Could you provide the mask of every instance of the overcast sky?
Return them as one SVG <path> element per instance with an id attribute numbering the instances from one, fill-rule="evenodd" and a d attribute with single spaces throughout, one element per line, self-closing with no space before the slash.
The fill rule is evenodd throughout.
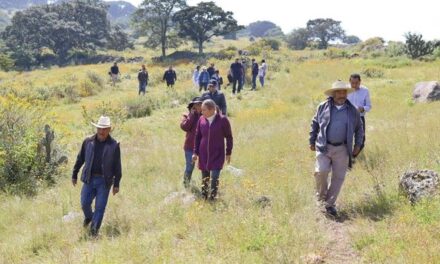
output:
<path id="1" fill-rule="evenodd" d="M 286 34 L 295 28 L 304 27 L 309 19 L 320 18 L 332 18 L 342 22 L 342 26 L 348 35 L 356 35 L 364 40 L 370 37 L 380 36 L 387 40 L 404 40 L 403 34 L 409 31 L 423 34 L 425 39 L 440 39 L 440 22 L 439 13 L 440 1 L 436 0 L 362 0 L 305 0 L 299 1 L 285 0 L 213 0 L 225 10 L 232 11 L 240 24 L 245 25 L 258 20 L 269 20 L 279 25 Z M 188 5 L 196 5 L 200 0 L 187 0 Z M 137 6 L 143 0 L 126 0 Z"/>

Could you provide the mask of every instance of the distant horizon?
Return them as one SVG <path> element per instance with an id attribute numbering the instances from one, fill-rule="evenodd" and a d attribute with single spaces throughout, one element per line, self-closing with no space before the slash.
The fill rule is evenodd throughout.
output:
<path id="1" fill-rule="evenodd" d="M 293 30 L 301 27 L 305 27 L 308 20 L 319 18 L 330 18 L 341 21 L 341 26 L 345 30 L 347 35 L 355 35 L 364 40 L 373 37 L 381 37 L 387 41 L 403 41 L 405 32 L 412 32 L 422 34 L 426 40 L 440 39 L 440 31 L 437 27 L 437 11 L 440 4 L 425 0 L 419 0 L 416 5 L 411 1 L 404 1 L 396 3 L 380 0 L 371 0 L 368 2 L 356 0 L 336 0 L 332 1 L 318 0 L 304 1 L 297 5 L 293 3 L 285 4 L 285 1 L 279 0 L 271 0 L 268 6 L 268 2 L 243 0 L 242 1 L 232 0 L 214 0 L 214 2 L 225 10 L 230 11 L 234 13 L 234 18 L 242 25 L 247 25 L 253 22 L 267 20 L 279 25 L 286 35 Z M 124 0 L 138 7 L 142 0 Z M 203 1 L 197 0 L 187 0 L 188 5 L 194 5 Z M 248 11 L 249 7 L 252 12 Z"/>

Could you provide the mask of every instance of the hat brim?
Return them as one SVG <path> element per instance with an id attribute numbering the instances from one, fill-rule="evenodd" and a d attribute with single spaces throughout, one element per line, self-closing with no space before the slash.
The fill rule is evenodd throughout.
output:
<path id="1" fill-rule="evenodd" d="M 111 125 L 102 125 L 96 124 L 92 122 L 91 123 L 92 125 L 97 128 L 111 128 Z"/>
<path id="2" fill-rule="evenodd" d="M 354 89 L 352 88 L 331 88 L 325 91 L 324 92 L 325 95 L 329 96 L 333 96 L 334 92 L 341 90 L 346 90 L 347 92 L 347 94 L 354 92 Z"/>

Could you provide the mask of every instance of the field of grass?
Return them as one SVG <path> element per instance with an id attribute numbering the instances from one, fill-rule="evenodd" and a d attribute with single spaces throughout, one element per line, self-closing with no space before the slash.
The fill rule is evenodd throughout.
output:
<path id="1" fill-rule="evenodd" d="M 54 87 L 67 81 L 81 82 L 91 70 L 105 79 L 105 85 L 94 94 L 71 103 L 50 98 L 48 109 L 71 161 L 61 181 L 53 188 L 42 191 L 33 199 L 0 195 L 0 263 L 306 263 L 315 256 L 329 263 L 339 263 L 337 256 L 345 250 L 354 252 L 345 263 L 439 263 L 440 198 L 412 206 L 398 194 L 398 177 L 408 169 L 440 169 L 440 142 L 435 139 L 440 130 L 439 103 L 413 104 L 411 100 L 412 87 L 420 80 L 439 80 L 440 62 L 404 62 L 394 59 L 325 59 L 320 55 L 313 56 L 284 50 L 268 54 L 269 73 L 267 87 L 251 93 L 247 85 L 241 96 L 231 96 L 231 88 L 225 90 L 234 134 L 233 166 L 245 170 L 241 177 L 224 169 L 220 179 L 220 200 L 213 204 L 199 200 L 187 206 L 178 200 L 167 204 L 164 199 L 173 192 L 183 190 L 182 182 L 184 161 L 183 148 L 184 134 L 179 127 L 181 113 L 185 111 L 185 104 L 180 100 L 178 106 L 172 101 L 195 93 L 190 78 L 194 64 L 176 64 L 179 81 L 173 93 L 159 81 L 165 67 L 148 64 L 153 83 L 148 98 L 162 98 L 161 107 L 145 117 L 129 119 L 115 130 L 115 136 L 121 143 L 123 162 L 123 175 L 120 194 L 110 197 L 99 240 L 89 239 L 82 227 L 82 215 L 69 222 L 63 222 L 63 216 L 71 212 L 81 213 L 79 199 L 81 186 L 71 187 L 70 171 L 83 138 L 91 132 L 82 115 L 82 106 L 91 109 L 105 101 L 117 106 L 126 100 L 134 100 L 137 96 L 136 72 L 139 65 L 120 65 L 124 78 L 113 88 L 107 81 L 107 65 L 81 66 L 21 73 L 0 73 L 1 88 L 14 87 L 23 94 L 31 93 L 34 87 Z M 339 207 L 346 220 L 337 226 L 343 234 L 335 235 L 331 223 L 320 214 L 315 204 L 313 193 L 314 154 L 308 148 L 308 135 L 310 120 L 318 103 L 325 99 L 322 91 L 338 79 L 346 80 L 352 72 L 361 72 L 373 68 L 383 73 L 380 78 L 363 78 L 363 84 L 370 88 L 373 108 L 367 117 L 367 145 L 364 153 L 348 176 L 338 201 Z M 271 205 L 263 208 L 255 202 L 262 194 L 271 198 Z M 214 61 L 225 74 L 229 61 Z M 200 185 L 200 173 L 196 170 L 193 177 L 195 185 Z M 345 244 L 341 247 L 334 244 L 339 242 Z M 68 79 L 75 74 L 78 79 Z"/>

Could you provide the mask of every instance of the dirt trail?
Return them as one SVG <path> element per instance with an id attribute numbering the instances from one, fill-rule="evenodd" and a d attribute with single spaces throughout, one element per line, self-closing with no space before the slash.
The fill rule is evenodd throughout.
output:
<path id="1" fill-rule="evenodd" d="M 356 263 L 361 263 L 359 256 L 353 247 L 349 232 L 351 226 L 350 221 L 342 221 L 330 219 L 324 219 L 323 222 L 327 231 L 329 239 L 329 243 L 326 247 L 326 256 L 324 256 L 324 263 L 351 264 Z"/>

